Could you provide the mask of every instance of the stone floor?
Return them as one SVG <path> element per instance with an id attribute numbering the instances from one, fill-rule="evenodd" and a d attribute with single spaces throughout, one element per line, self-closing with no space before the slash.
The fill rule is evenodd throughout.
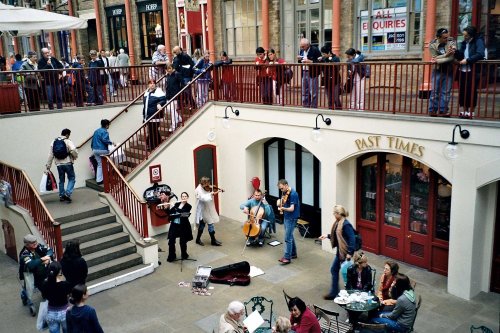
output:
<path id="1" fill-rule="evenodd" d="M 88 303 L 96 308 L 100 321 L 106 333 L 157 332 L 211 332 L 217 326 L 218 318 L 232 300 L 246 300 L 255 295 L 260 295 L 274 300 L 274 314 L 288 316 L 282 290 L 291 295 L 300 297 L 310 304 L 314 303 L 340 312 L 342 321 L 346 316 L 345 311 L 334 303 L 321 299 L 328 290 L 330 281 L 329 269 L 333 255 L 324 251 L 311 239 L 303 239 L 296 234 L 299 258 L 289 265 L 281 266 L 277 261 L 282 255 L 283 245 L 243 249 L 245 241 L 238 222 L 223 218 L 216 228 L 216 237 L 223 242 L 223 247 L 199 246 L 190 241 L 188 248 L 189 255 L 198 261 L 184 261 L 181 272 L 181 262 L 166 263 L 166 253 L 160 252 L 162 265 L 151 275 L 90 297 Z M 446 277 L 400 263 L 400 271 L 408 275 L 417 282 L 416 293 L 422 295 L 423 302 L 415 324 L 416 332 L 423 333 L 468 332 L 471 325 L 485 325 L 499 333 L 500 295 L 492 293 L 481 293 L 469 302 L 450 295 L 446 291 Z M 35 332 L 35 318 L 30 317 L 28 309 L 22 306 L 19 296 L 20 285 L 16 278 L 17 263 L 4 254 L 0 254 L 0 305 L 0 332 Z M 180 281 L 190 282 L 198 265 L 208 265 L 216 267 L 243 260 L 262 269 L 266 273 L 252 279 L 250 286 L 244 287 L 212 284 L 211 296 L 200 296 L 192 294 L 190 288 L 177 286 Z M 370 265 L 376 269 L 379 277 L 385 257 L 368 254 Z M 166 249 L 166 234 L 158 237 L 161 249 Z M 283 226 L 278 224 L 277 240 L 282 240 Z M 208 243 L 208 234 L 204 233 L 204 242 Z"/>

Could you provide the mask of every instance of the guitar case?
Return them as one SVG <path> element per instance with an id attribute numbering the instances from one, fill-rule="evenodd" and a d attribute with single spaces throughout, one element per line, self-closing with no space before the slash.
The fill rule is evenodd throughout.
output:
<path id="1" fill-rule="evenodd" d="M 211 274 L 209 280 L 213 283 L 226 284 L 231 285 L 246 286 L 250 284 L 251 279 L 249 275 L 250 271 L 250 264 L 246 261 L 236 263 L 212 269 Z"/>

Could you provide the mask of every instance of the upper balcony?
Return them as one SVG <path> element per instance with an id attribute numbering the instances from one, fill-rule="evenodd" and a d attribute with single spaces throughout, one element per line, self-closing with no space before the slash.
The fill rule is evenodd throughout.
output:
<path id="1" fill-rule="evenodd" d="M 363 63 L 363 68 L 350 66 L 344 63 L 332 64 L 314 64 L 306 66 L 296 64 L 266 65 L 243 64 L 214 67 L 208 91 L 203 91 L 202 86 L 195 82 L 191 85 L 192 97 L 199 100 L 203 94 L 208 100 L 295 107 L 372 112 L 400 115 L 473 118 L 480 120 L 500 120 L 500 103 L 498 96 L 500 89 L 499 61 L 484 61 L 475 65 L 470 73 L 463 72 L 456 66 L 441 69 L 430 63 L 415 62 L 385 63 Z M 91 103 L 102 104 L 89 96 L 96 93 L 91 87 L 96 84 L 88 81 L 91 72 L 87 69 L 67 69 L 63 71 L 0 72 L 0 113 L 30 112 L 58 108 L 56 97 L 50 105 L 48 99 L 48 91 L 60 89 L 63 108 L 81 107 Z M 136 66 L 128 68 L 104 68 L 109 75 L 99 75 L 103 104 L 127 103 L 134 100 L 144 92 L 155 68 L 150 66 Z M 83 84 L 71 83 L 70 78 L 81 78 Z M 362 80 L 358 74 L 351 75 L 354 72 L 368 74 Z M 58 87 L 53 89 L 47 86 Z"/>

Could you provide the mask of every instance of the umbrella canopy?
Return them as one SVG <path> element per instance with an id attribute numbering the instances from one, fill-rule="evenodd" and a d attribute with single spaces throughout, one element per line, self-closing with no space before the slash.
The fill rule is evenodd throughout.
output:
<path id="1" fill-rule="evenodd" d="M 87 20 L 79 18 L 31 8 L 19 7 L 7 5 L 0 3 L 0 31 L 10 31 L 13 35 L 24 36 L 38 33 L 41 31 L 58 31 L 78 29 L 82 29 L 87 28 Z"/>

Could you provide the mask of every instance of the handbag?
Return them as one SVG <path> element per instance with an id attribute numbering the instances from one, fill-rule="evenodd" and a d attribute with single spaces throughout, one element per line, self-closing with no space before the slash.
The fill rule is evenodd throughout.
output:
<path id="1" fill-rule="evenodd" d="M 36 328 L 40 331 L 48 329 L 48 325 L 46 321 L 46 317 L 48 312 L 48 301 L 46 300 L 41 302 L 40 302 L 37 319 Z"/>
<path id="2" fill-rule="evenodd" d="M 345 285 L 347 282 L 347 271 L 349 267 L 353 264 L 353 261 L 351 260 L 345 260 L 341 265 L 340 273 L 341 272 Z"/>
<path id="3" fill-rule="evenodd" d="M 53 191 L 57 190 L 57 183 L 53 174 L 49 169 L 47 172 L 46 189 L 46 191 Z"/>
<path id="4" fill-rule="evenodd" d="M 343 92 L 344 93 L 350 93 L 352 91 L 353 85 L 353 81 L 350 76 L 348 76 L 346 81 L 344 85 Z"/>
<path id="5" fill-rule="evenodd" d="M 49 191 L 46 188 L 47 181 L 48 177 L 47 173 L 44 172 L 42 175 L 42 180 L 41 178 L 39 189 L 40 193 L 44 193 Z"/>

